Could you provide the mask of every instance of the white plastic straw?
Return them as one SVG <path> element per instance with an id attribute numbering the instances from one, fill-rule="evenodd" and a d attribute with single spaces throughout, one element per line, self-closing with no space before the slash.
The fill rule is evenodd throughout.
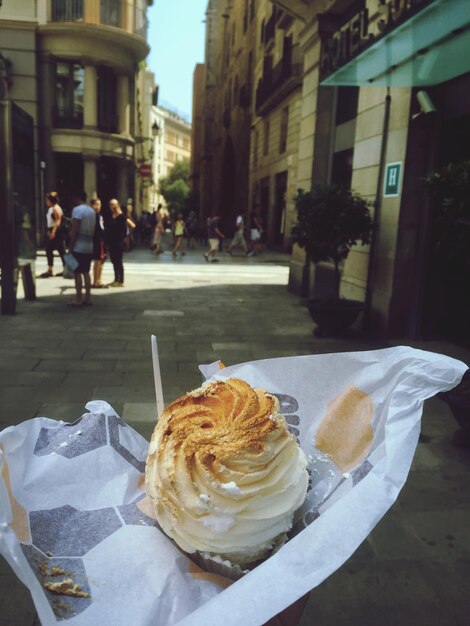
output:
<path id="1" fill-rule="evenodd" d="M 159 419 L 164 409 L 164 402 L 162 384 L 157 342 L 157 339 L 155 335 L 151 336 L 152 355 L 155 389 L 156 396 L 157 414 Z"/>

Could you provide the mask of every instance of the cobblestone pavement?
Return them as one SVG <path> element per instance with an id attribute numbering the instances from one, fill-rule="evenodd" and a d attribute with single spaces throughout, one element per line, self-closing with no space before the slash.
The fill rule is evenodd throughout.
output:
<path id="1" fill-rule="evenodd" d="M 189 251 L 185 257 L 174 260 L 168 252 L 157 258 L 146 250 L 135 250 L 125 256 L 125 289 L 106 289 L 93 291 L 94 306 L 74 309 L 65 305 L 73 296 L 72 281 L 57 277 L 37 280 L 38 301 L 30 302 L 19 299 L 17 316 L 0 318 L 0 429 L 39 415 L 73 421 L 83 413 L 86 402 L 96 398 L 107 400 L 124 419 L 148 439 L 156 421 L 149 335 L 158 336 L 165 399 L 166 403 L 202 382 L 197 366 L 220 358 L 226 364 L 261 358 L 378 348 L 386 344 L 354 336 L 341 339 L 315 339 L 308 312 L 297 297 L 287 292 L 288 258 L 284 255 L 267 253 L 255 258 L 220 255 L 220 263 L 206 264 L 201 250 Z M 407 482 L 398 501 L 354 555 L 341 569 L 312 593 L 300 626 L 376 626 L 454 626 L 468 624 L 470 576 L 470 487 L 468 479 L 470 452 L 452 446 L 451 438 L 456 425 L 447 406 L 437 397 L 426 403 L 420 444 Z M 2 558 L 0 564 L 0 625 L 20 626 L 33 624 L 35 613 L 28 593 Z M 456 356 L 470 363 L 470 353 L 443 342 L 418 346 Z M 45 257 L 38 257 L 37 275 L 46 268 Z M 103 275 L 106 282 L 113 281 L 109 262 Z"/>

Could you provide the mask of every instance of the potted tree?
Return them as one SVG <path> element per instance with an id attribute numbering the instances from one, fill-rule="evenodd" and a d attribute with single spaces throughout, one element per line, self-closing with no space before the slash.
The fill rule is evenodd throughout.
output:
<path id="1" fill-rule="evenodd" d="M 319 328 L 321 333 L 337 333 L 350 327 L 357 319 L 364 306 L 362 302 L 340 298 L 341 262 L 346 259 L 352 246 L 359 242 L 364 245 L 369 243 L 373 224 L 368 203 L 365 199 L 343 187 L 335 185 L 315 185 L 309 193 L 299 189 L 296 198 L 297 222 L 292 231 L 292 240 L 307 252 L 307 262 L 333 261 L 334 267 L 334 296 L 327 299 L 309 300 L 307 304 L 312 318 Z"/>
<path id="2" fill-rule="evenodd" d="M 434 289 L 438 289 L 439 299 L 438 305 L 441 309 L 441 323 L 447 334 L 463 341 L 469 346 L 468 337 L 470 302 L 468 287 L 470 279 L 470 159 L 454 163 L 450 163 L 431 173 L 425 181 L 426 187 L 434 199 L 431 241 Z M 453 443 L 460 447 L 470 448 L 470 372 L 467 371 L 459 385 L 450 391 L 440 394 L 450 407 L 460 428 L 454 435 Z"/>

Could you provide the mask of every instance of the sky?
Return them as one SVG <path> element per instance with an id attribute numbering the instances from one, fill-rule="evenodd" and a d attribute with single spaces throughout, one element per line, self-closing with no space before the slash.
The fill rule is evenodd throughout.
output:
<path id="1" fill-rule="evenodd" d="M 191 118 L 192 109 L 192 85 L 194 68 L 196 64 L 204 61 L 205 26 L 203 22 L 207 5 L 207 0 L 154 0 L 153 6 L 149 7 L 147 14 L 149 19 L 148 42 L 152 49 L 146 60 L 150 70 L 154 72 L 156 81 L 159 86 L 159 104 L 171 105 Z"/>

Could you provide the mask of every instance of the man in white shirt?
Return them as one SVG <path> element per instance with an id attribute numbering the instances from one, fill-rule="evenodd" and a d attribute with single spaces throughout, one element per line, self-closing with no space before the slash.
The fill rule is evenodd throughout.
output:
<path id="1" fill-rule="evenodd" d="M 86 204 L 86 193 L 82 191 L 74 193 L 74 201 L 78 204 L 73 208 L 72 215 L 72 226 L 70 236 L 70 251 L 77 261 L 79 266 L 74 270 L 75 278 L 76 298 L 70 305 L 77 307 L 91 305 L 90 292 L 91 283 L 90 270 L 93 253 L 93 238 L 96 219 L 95 212 L 90 206 Z M 82 288 L 84 284 L 86 297 L 82 298 Z"/>
<path id="2" fill-rule="evenodd" d="M 244 236 L 245 222 L 245 214 L 242 214 L 237 217 L 236 222 L 236 231 L 232 241 L 228 249 L 228 254 L 232 254 L 233 248 L 239 246 L 244 250 L 245 254 L 248 254 L 247 244 Z"/>

